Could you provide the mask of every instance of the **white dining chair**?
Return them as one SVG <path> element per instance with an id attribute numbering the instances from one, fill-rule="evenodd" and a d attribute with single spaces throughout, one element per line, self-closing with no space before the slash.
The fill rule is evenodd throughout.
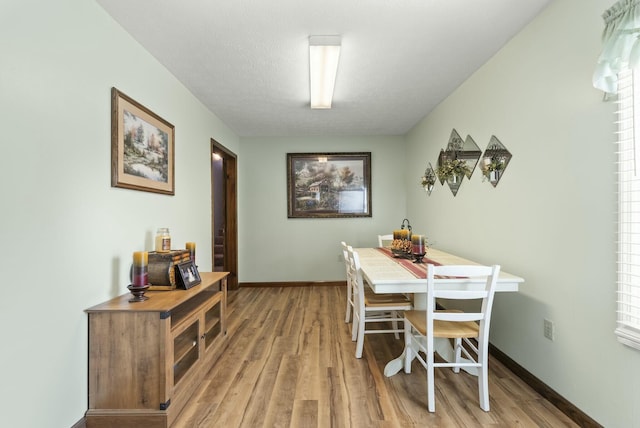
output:
<path id="1" fill-rule="evenodd" d="M 399 327 L 398 322 L 403 320 L 402 311 L 412 310 L 412 303 L 404 294 L 376 294 L 371 291 L 366 291 L 370 288 L 363 281 L 358 252 L 348 245 L 348 252 L 350 264 L 349 272 L 353 289 L 354 307 L 352 334 L 352 340 L 356 340 L 356 358 L 362 358 L 365 334 L 392 333 L 398 338 L 403 329 Z M 367 328 L 367 324 L 391 322 L 393 328 Z"/>
<path id="2" fill-rule="evenodd" d="M 383 247 L 390 246 L 392 241 L 393 241 L 393 234 L 387 234 L 385 235 L 378 235 L 378 245 L 379 247 Z"/>
<path id="3" fill-rule="evenodd" d="M 404 316 L 405 355 L 404 372 L 410 373 L 413 356 L 427 369 L 427 396 L 429 412 L 435 412 L 434 375 L 434 368 L 443 367 L 452 367 L 457 374 L 462 367 L 476 367 L 478 371 L 479 405 L 485 411 L 489 411 L 488 368 L 488 350 L 491 310 L 500 266 L 462 265 L 451 265 L 435 266 L 431 263 L 427 267 L 427 303 L 426 310 L 417 310 L 405 311 Z M 480 312 L 466 312 L 455 310 L 436 310 L 435 298 L 462 300 L 481 300 Z M 434 281 L 436 277 L 468 278 L 473 282 L 481 281 L 480 288 L 474 287 L 464 290 L 444 290 L 435 288 Z M 454 340 L 454 362 L 434 362 L 434 338 L 448 338 Z M 477 339 L 477 345 L 472 342 L 471 338 Z M 420 352 L 424 353 L 425 357 L 420 356 Z M 473 353 L 469 352 L 467 346 Z"/>
<path id="4" fill-rule="evenodd" d="M 350 264 L 348 250 L 348 246 L 345 241 L 341 241 L 341 245 L 343 253 L 343 257 L 345 265 L 346 273 L 346 277 L 347 295 L 346 302 L 345 323 L 349 323 L 351 320 L 351 314 L 354 309 L 353 288 L 351 282 L 350 268 Z"/>

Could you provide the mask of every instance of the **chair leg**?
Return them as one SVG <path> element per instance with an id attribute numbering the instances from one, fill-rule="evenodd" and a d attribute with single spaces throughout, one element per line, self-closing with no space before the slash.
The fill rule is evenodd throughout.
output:
<path id="1" fill-rule="evenodd" d="M 356 347 L 356 358 L 362 358 L 364 340 L 365 332 L 365 327 L 364 314 L 361 313 L 358 324 L 357 332 Z"/>
<path id="2" fill-rule="evenodd" d="M 478 371 L 478 380 L 479 398 L 479 402 L 481 409 L 488 412 L 490 409 L 489 399 L 488 376 L 488 362 L 487 351 L 485 348 L 479 347 L 479 351 L 478 360 L 482 365 Z"/>
<path id="3" fill-rule="evenodd" d="M 392 326 L 394 330 L 397 330 L 394 333 L 395 338 L 398 339 L 400 338 L 398 331 L 398 320 L 397 322 L 398 315 L 397 311 L 392 311 L 391 314 L 392 318 L 394 318 L 392 322 Z"/>
<path id="4" fill-rule="evenodd" d="M 352 341 L 356 341 L 358 334 L 358 326 L 362 320 L 356 313 L 355 307 L 354 309 L 352 327 Z"/>
<path id="5" fill-rule="evenodd" d="M 428 389 L 427 393 L 428 403 L 428 412 L 435 412 L 435 397 L 434 374 L 434 352 L 427 352 L 426 358 L 427 366 L 427 384 Z"/>
<path id="6" fill-rule="evenodd" d="M 352 302 L 351 293 L 351 287 L 348 283 L 347 286 L 347 302 L 345 319 L 345 323 L 349 323 L 351 319 L 351 305 L 352 307 L 351 300 Z"/>
<path id="7" fill-rule="evenodd" d="M 489 402 L 488 379 L 488 375 L 486 372 L 486 367 L 482 366 L 480 369 L 478 375 L 479 400 L 481 409 L 488 412 L 490 409 Z"/>

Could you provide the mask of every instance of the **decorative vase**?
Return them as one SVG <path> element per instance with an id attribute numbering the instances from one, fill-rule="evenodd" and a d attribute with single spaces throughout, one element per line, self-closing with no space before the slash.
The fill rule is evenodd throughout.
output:
<path id="1" fill-rule="evenodd" d="M 464 174 L 454 174 L 447 177 L 448 184 L 456 185 L 460 183 L 462 179 Z"/>

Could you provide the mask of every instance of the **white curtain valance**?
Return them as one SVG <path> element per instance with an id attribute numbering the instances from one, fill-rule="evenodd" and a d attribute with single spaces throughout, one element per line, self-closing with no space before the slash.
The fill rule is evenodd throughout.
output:
<path id="1" fill-rule="evenodd" d="M 603 35 L 603 50 L 598 60 L 597 66 L 593 76 L 593 83 L 594 87 L 610 94 L 617 93 L 618 73 L 625 68 L 634 68 L 640 65 L 640 0 L 620 0 L 602 14 L 605 24 Z"/>

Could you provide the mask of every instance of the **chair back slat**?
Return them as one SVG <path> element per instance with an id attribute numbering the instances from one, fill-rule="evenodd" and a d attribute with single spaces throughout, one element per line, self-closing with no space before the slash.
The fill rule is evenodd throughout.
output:
<path id="1" fill-rule="evenodd" d="M 463 299 L 467 300 L 480 299 L 486 298 L 488 294 L 487 290 L 483 288 L 482 290 L 434 290 L 433 296 L 437 298 L 454 299 Z M 484 287 L 485 283 L 477 285 Z"/>
<path id="2" fill-rule="evenodd" d="M 456 312 L 446 312 L 436 312 L 432 315 L 434 320 L 438 320 L 458 322 L 477 321 L 484 319 L 485 315 L 482 313 Z"/>

